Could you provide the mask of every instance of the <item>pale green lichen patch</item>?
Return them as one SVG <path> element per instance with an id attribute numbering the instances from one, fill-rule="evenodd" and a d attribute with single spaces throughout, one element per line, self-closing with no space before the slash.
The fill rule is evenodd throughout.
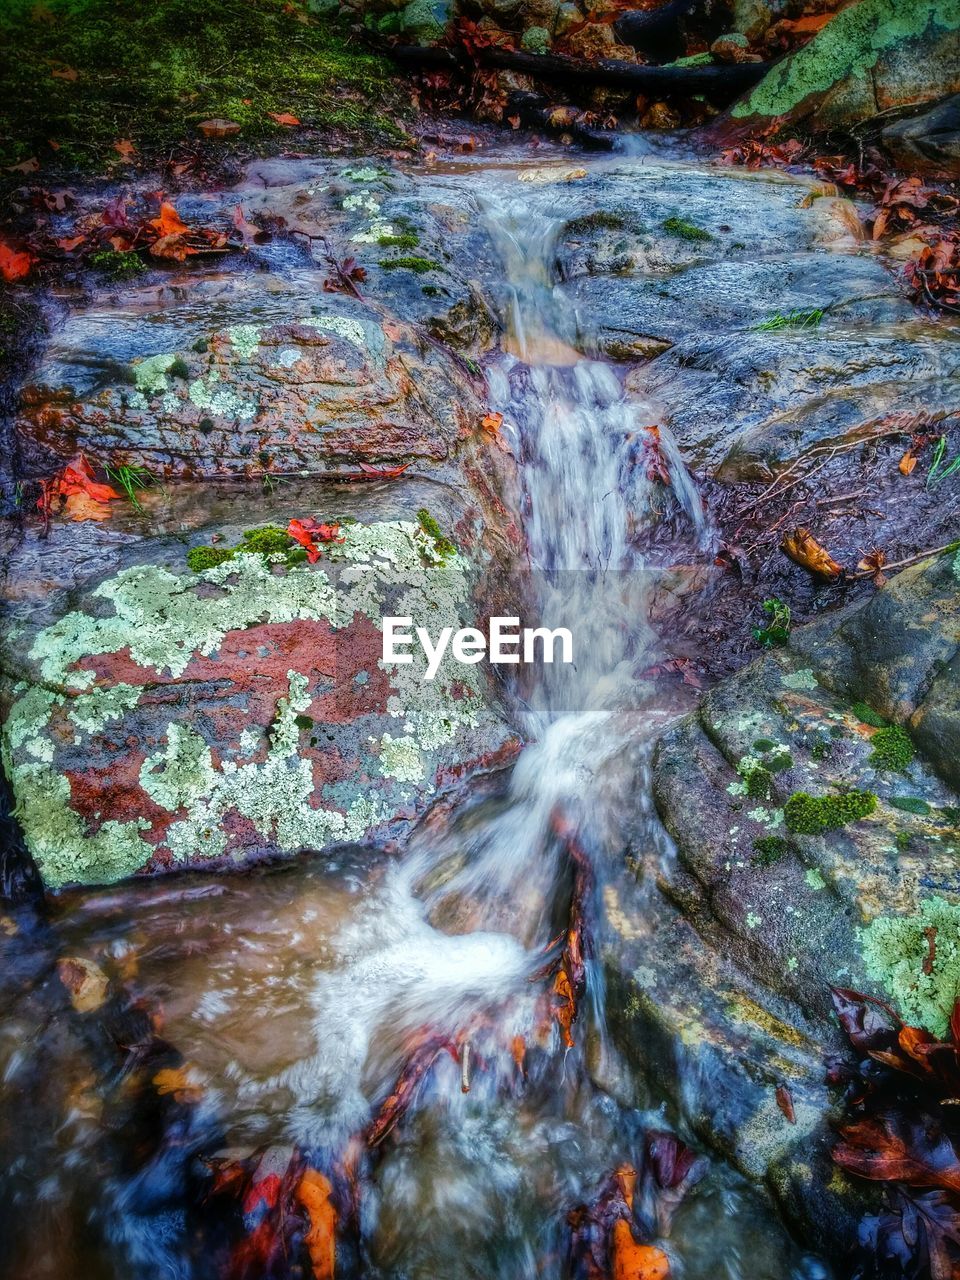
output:
<path id="1" fill-rule="evenodd" d="M 818 687 L 818 682 L 811 668 L 802 668 L 793 672 L 784 674 L 781 681 L 784 687 L 794 690 L 812 691 Z"/>
<path id="2" fill-rule="evenodd" d="M 167 391 L 169 386 L 167 374 L 179 357 L 175 354 L 165 353 L 148 357 L 133 362 L 132 368 L 136 387 L 145 396 L 160 394 Z"/>
<path id="3" fill-rule="evenodd" d="M 393 778 L 401 782 L 419 782 L 423 777 L 425 770 L 423 757 L 416 739 L 410 736 L 396 738 L 386 732 L 380 740 L 379 747 L 380 768 L 385 777 Z"/>
<path id="4" fill-rule="evenodd" d="M 869 976 L 883 987 L 907 1022 L 923 1027 L 938 1038 L 945 1034 L 954 1005 L 960 993 L 960 906 L 934 895 L 921 902 L 917 913 L 910 916 L 881 916 L 859 932 L 864 963 Z"/>
<path id="5" fill-rule="evenodd" d="M 960 27 L 960 8 L 955 0 L 915 0 L 911 4 L 899 0 L 862 0 L 838 13 L 808 44 L 775 66 L 746 99 L 735 106 L 732 113 L 736 118 L 753 115 L 784 116 L 807 98 L 824 93 L 843 80 L 867 75 L 883 52 L 922 34 L 930 27 L 953 31 Z"/>
<path id="6" fill-rule="evenodd" d="M 250 421 L 256 414 L 256 405 L 247 401 L 230 385 L 221 381 L 220 372 L 213 368 L 205 378 L 200 377 L 189 384 L 188 394 L 191 401 L 198 409 L 226 418 L 238 421 Z"/>
<path id="7" fill-rule="evenodd" d="M 235 354 L 241 359 L 248 360 L 254 356 L 259 348 L 261 332 L 257 326 L 250 324 L 243 324 L 230 328 L 227 332 Z"/>

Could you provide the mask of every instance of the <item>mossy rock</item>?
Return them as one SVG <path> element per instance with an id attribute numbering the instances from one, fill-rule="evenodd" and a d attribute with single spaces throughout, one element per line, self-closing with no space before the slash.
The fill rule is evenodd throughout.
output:
<path id="1" fill-rule="evenodd" d="M 847 127 L 881 112 L 934 100 L 960 89 L 960 59 L 957 50 L 960 11 L 955 0 L 861 0 L 838 13 L 808 44 L 775 65 L 755 88 L 732 109 L 733 120 L 759 125 L 763 120 L 778 119 L 822 129 Z"/>

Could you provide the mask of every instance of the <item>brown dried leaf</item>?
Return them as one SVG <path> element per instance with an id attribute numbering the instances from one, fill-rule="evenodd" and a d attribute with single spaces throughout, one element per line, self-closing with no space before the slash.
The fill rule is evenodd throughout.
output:
<path id="1" fill-rule="evenodd" d="M 81 1013 L 96 1011 L 104 1003 L 109 985 L 109 980 L 102 970 L 93 962 L 83 957 L 65 957 L 57 961 L 57 970 L 59 978 L 69 993 L 74 1009 Z"/>
<path id="2" fill-rule="evenodd" d="M 818 543 L 809 530 L 804 527 L 798 527 L 794 532 L 786 537 L 781 544 L 781 549 L 789 558 L 812 574 L 834 580 L 841 574 L 842 568 L 822 545 Z"/>

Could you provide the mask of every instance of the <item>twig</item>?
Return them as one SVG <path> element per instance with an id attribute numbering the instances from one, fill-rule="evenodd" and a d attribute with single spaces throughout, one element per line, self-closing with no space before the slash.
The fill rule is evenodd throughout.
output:
<path id="1" fill-rule="evenodd" d="M 948 544 L 932 549 L 926 549 L 899 561 L 886 563 L 882 566 L 885 571 L 907 567 L 929 557 L 940 555 L 948 552 L 960 550 L 960 540 L 956 540 Z M 875 576 L 876 570 L 872 569 L 846 574 L 847 580 L 861 579 Z"/>

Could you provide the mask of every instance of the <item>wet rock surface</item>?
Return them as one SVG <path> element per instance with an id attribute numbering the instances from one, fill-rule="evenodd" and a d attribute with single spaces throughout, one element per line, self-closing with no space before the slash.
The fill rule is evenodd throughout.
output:
<path id="1" fill-rule="evenodd" d="M 960 888 L 956 872 L 960 835 L 955 762 L 958 565 L 948 556 L 903 572 L 863 606 L 796 632 L 789 648 L 764 656 L 702 697 L 696 712 L 660 738 L 653 757 L 653 799 L 674 845 L 636 852 L 638 870 L 657 884 L 631 912 L 628 898 L 607 901 L 607 913 L 629 957 L 616 965 L 622 1039 L 647 1070 L 686 1081 L 681 1104 L 708 1138 L 747 1171 L 766 1179 L 789 1213 L 819 1225 L 824 1242 L 843 1236 L 856 1203 L 855 1189 L 830 1166 L 832 1095 L 824 1083 L 824 1053 L 845 1048 L 831 1015 L 830 986 L 853 987 L 891 1002 L 905 1020 L 943 1031 L 956 993 Z M 867 792 L 866 815 L 845 820 L 837 798 Z M 776 1101 L 777 1088 L 788 1088 L 796 1115 L 793 1124 Z M 933 921 L 942 947 L 930 965 L 927 934 Z M 811 812 L 831 824 L 815 832 Z"/>

